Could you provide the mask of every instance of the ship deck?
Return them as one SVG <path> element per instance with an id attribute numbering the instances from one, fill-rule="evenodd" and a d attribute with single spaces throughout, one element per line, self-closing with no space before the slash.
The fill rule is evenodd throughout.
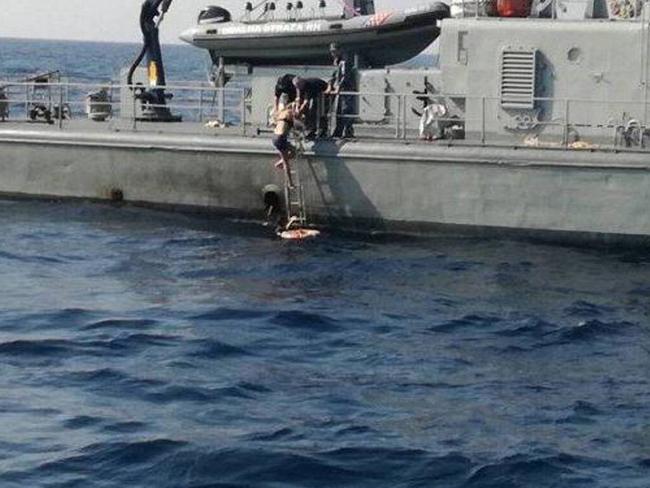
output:
<path id="1" fill-rule="evenodd" d="M 230 126 L 210 127 L 203 123 L 191 121 L 175 122 L 148 122 L 116 118 L 103 122 L 97 122 L 84 118 L 75 118 L 71 120 L 64 120 L 60 126 L 58 120 L 51 124 L 26 120 L 10 120 L 0 121 L 0 135 L 7 137 L 13 134 L 46 134 L 51 141 L 59 135 L 63 139 L 76 134 L 90 136 L 108 136 L 118 134 L 140 136 L 172 137 L 176 140 L 185 140 L 189 146 L 197 139 L 207 140 L 217 138 L 237 138 L 244 140 L 269 141 L 268 146 L 274 152 L 270 142 L 273 128 L 248 126 L 244 129 L 236 125 Z M 395 127 L 355 124 L 355 137 L 350 139 L 340 139 L 322 138 L 311 141 L 305 141 L 305 148 L 328 147 L 342 147 L 346 145 L 382 143 L 394 147 L 415 147 L 425 150 L 429 148 L 483 149 L 487 155 L 490 149 L 500 150 L 509 149 L 524 151 L 562 151 L 570 153 L 625 154 L 647 154 L 650 148 L 639 146 L 625 147 L 606 144 L 590 145 L 579 143 L 570 144 L 559 142 L 538 143 L 532 144 L 524 142 L 518 143 L 508 140 L 449 139 L 425 140 L 418 138 L 415 130 L 396 138 Z"/>

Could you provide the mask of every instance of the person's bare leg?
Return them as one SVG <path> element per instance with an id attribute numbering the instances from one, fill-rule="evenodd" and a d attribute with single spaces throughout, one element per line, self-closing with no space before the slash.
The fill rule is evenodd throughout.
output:
<path id="1" fill-rule="evenodd" d="M 284 166 L 286 158 L 284 152 L 278 150 L 279 158 L 274 164 L 275 168 L 280 169 L 282 169 Z"/>

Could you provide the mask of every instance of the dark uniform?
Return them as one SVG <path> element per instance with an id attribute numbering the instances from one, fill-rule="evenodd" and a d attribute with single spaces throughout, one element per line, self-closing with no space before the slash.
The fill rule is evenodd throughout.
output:
<path id="1" fill-rule="evenodd" d="M 336 102 L 336 115 L 337 113 L 336 126 L 332 137 L 354 137 L 353 124 L 353 117 L 355 114 L 355 95 L 338 95 Z M 337 52 L 334 61 L 335 69 L 330 82 L 337 93 L 355 91 L 356 84 L 354 64 L 349 59 L 346 55 Z"/>
<path id="2" fill-rule="evenodd" d="M 323 98 L 323 94 L 328 87 L 328 83 L 321 79 L 317 78 L 302 78 L 298 77 L 293 80 L 294 86 L 301 97 L 301 101 L 306 101 L 308 109 L 306 119 L 306 127 L 309 132 L 308 137 L 314 136 L 318 125 L 320 125 L 320 135 L 326 134 L 327 130 L 327 106 L 319 108 L 319 104 Z M 320 110 L 320 123 L 317 125 L 317 119 L 319 115 Z"/>
<path id="3" fill-rule="evenodd" d="M 296 76 L 292 74 L 286 74 L 278 78 L 275 88 L 275 93 L 276 105 L 282 94 L 286 94 L 288 97 L 288 102 L 290 103 L 296 100 L 296 89 L 293 83 L 293 80 Z"/>

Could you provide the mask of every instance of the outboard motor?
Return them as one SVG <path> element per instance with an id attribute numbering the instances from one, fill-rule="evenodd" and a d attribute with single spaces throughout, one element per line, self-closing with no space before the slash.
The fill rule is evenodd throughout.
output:
<path id="1" fill-rule="evenodd" d="M 143 35 L 143 47 L 140 53 L 130 68 L 127 77 L 127 82 L 131 87 L 133 83 L 133 74 L 142 61 L 146 57 L 149 85 L 156 88 L 145 89 L 135 95 L 143 102 L 142 113 L 139 119 L 145 121 L 156 121 L 167 122 L 180 121 L 181 117 L 172 115 L 166 106 L 166 100 L 172 96 L 165 93 L 164 87 L 166 82 L 159 36 L 159 27 L 173 0 L 145 0 L 142 5 L 140 17 L 140 25 Z"/>
<path id="2" fill-rule="evenodd" d="M 223 23 L 230 22 L 232 19 L 231 15 L 229 11 L 221 7 L 215 6 L 209 6 L 201 11 L 198 17 L 198 24 L 204 24 Z M 247 5 L 247 12 L 248 10 L 248 3 Z M 252 9 L 252 3 L 251 5 L 251 11 Z"/>

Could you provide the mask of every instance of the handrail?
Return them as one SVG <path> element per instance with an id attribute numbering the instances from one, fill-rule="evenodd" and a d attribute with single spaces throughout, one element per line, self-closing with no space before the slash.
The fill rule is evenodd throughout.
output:
<path id="1" fill-rule="evenodd" d="M 473 106 L 473 111 L 460 113 L 451 111 L 436 117 L 436 123 L 458 128 L 466 134 L 466 141 L 454 140 L 453 144 L 470 143 L 484 145 L 498 144 L 574 148 L 576 135 L 583 136 L 584 146 L 592 149 L 610 147 L 638 147 L 644 149 L 646 137 L 650 145 L 650 129 L 647 125 L 645 104 L 629 99 L 612 99 L 535 97 L 535 106 L 545 106 L 546 110 L 539 120 L 528 120 L 533 129 L 504 128 L 504 121 L 496 115 L 504 114 L 499 97 L 466 96 L 459 94 L 434 93 L 426 96 L 430 102 L 452 107 L 452 99 L 464 99 L 466 107 Z M 105 109 L 110 114 L 112 123 L 106 126 L 110 130 L 125 130 L 125 126 L 119 126 L 120 120 L 135 130 L 145 130 L 146 126 L 139 124 L 134 108 L 126 106 L 119 95 L 132 90 L 163 88 L 176 95 L 164 106 L 173 112 L 180 112 L 187 121 L 202 124 L 209 120 L 214 129 L 222 130 L 225 126 L 244 135 L 254 125 L 250 117 L 250 102 L 247 88 L 217 88 L 202 83 L 194 85 L 175 83 L 161 88 L 137 85 L 121 85 L 114 82 L 95 83 L 0 81 L 0 121 L 6 111 L 10 120 L 24 120 L 35 116 L 37 106 L 45 107 L 50 113 L 50 120 L 63 130 L 70 125 L 67 116 L 77 117 L 88 105 L 88 91 L 106 89 L 106 99 L 95 102 L 97 107 Z M 421 118 L 414 113 L 422 111 L 422 94 L 413 92 L 389 93 L 376 91 L 364 92 L 340 92 L 341 97 L 354 97 L 357 108 L 351 113 L 337 116 L 352 119 L 357 127 L 369 130 L 359 132 L 360 137 L 386 137 L 402 140 L 412 140 L 422 136 L 419 126 Z M 586 119 L 585 113 L 590 106 L 599 106 L 600 117 Z M 367 100 L 378 96 L 384 102 L 373 105 Z M 363 112 L 363 107 L 371 107 L 374 112 Z M 330 113 L 331 123 L 337 117 L 335 113 Z M 184 132 L 195 130 L 186 125 Z"/>

